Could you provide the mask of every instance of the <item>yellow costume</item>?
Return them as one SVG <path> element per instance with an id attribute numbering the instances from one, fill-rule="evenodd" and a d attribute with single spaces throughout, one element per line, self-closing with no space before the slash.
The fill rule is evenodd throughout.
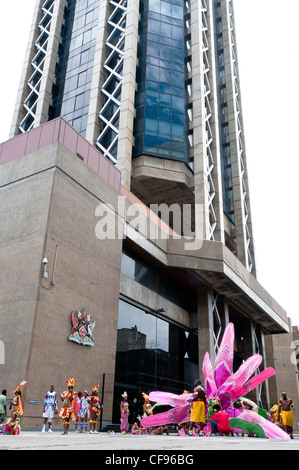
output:
<path id="1" fill-rule="evenodd" d="M 286 411 L 282 410 L 281 413 L 281 417 L 282 425 L 285 426 L 293 427 L 293 416 L 292 411 Z"/>
<path id="2" fill-rule="evenodd" d="M 192 403 L 190 421 L 196 423 L 204 423 L 205 421 L 205 405 L 204 401 L 200 400 L 198 400 Z"/>

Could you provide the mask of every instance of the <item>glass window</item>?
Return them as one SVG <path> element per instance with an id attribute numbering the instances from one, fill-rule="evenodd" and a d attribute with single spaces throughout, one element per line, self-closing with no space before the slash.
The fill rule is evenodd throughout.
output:
<path id="1" fill-rule="evenodd" d="M 184 18 L 184 12 L 183 7 L 175 5 L 172 5 L 172 16 L 175 18 L 183 20 Z"/>
<path id="2" fill-rule="evenodd" d="M 157 133 L 158 125 L 158 121 L 153 119 L 147 118 L 145 118 L 145 131 L 148 132 L 153 133 Z"/>
<path id="3" fill-rule="evenodd" d="M 80 73 L 77 78 L 78 82 L 78 87 L 79 87 L 85 84 L 87 80 L 87 71 L 83 71 L 85 72 Z"/>
<path id="4" fill-rule="evenodd" d="M 93 10 L 89 11 L 86 15 L 85 22 L 85 24 L 88 24 L 93 21 L 94 11 L 95 10 Z"/>
<path id="5" fill-rule="evenodd" d="M 160 34 L 160 22 L 150 19 L 148 23 L 148 31 L 149 33 Z"/>
<path id="6" fill-rule="evenodd" d="M 162 135 L 170 137 L 171 133 L 171 127 L 170 122 L 168 122 L 160 120 L 159 123 L 159 135 Z"/>
<path id="7" fill-rule="evenodd" d="M 162 15 L 171 16 L 172 7 L 170 3 L 163 1 L 161 1 L 161 13 Z"/>
<path id="8" fill-rule="evenodd" d="M 75 106 L 75 110 L 82 108 L 84 105 L 84 93 L 81 94 L 76 97 Z"/>
<path id="9" fill-rule="evenodd" d="M 160 7 L 161 1 L 159 0 L 149 0 L 149 10 L 157 13 L 160 13 Z"/>
<path id="10" fill-rule="evenodd" d="M 135 394 L 137 399 L 136 409 L 130 408 L 131 419 L 136 419 L 136 415 L 142 414 L 142 407 L 143 401 L 141 392 L 148 392 L 152 390 L 158 390 L 181 394 L 184 389 L 192 390 L 194 381 L 198 376 L 198 336 L 193 332 L 187 330 L 182 326 L 171 322 L 166 318 L 159 318 L 142 307 L 120 299 L 119 305 L 115 374 L 115 382 L 113 412 L 113 422 L 119 422 L 119 402 L 124 389 L 130 390 L 129 399 L 133 401 Z"/>

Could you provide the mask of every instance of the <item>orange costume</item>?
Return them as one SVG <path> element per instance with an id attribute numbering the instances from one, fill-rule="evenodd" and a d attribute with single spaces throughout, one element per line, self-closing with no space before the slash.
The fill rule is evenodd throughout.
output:
<path id="1" fill-rule="evenodd" d="M 88 399 L 88 401 L 90 405 L 90 414 L 91 416 L 90 423 L 96 424 L 98 416 L 100 415 L 101 409 L 101 405 L 100 400 L 96 393 L 98 392 L 99 386 L 100 385 L 94 385 L 92 388 L 93 392 Z"/>
<path id="2" fill-rule="evenodd" d="M 28 381 L 24 381 L 22 382 L 21 382 L 14 392 L 15 397 L 14 398 L 11 405 L 12 409 L 12 415 L 15 411 L 18 415 L 22 416 L 23 415 L 23 411 L 21 395 L 21 389 L 27 382 Z"/>
<path id="3" fill-rule="evenodd" d="M 74 408 L 73 403 L 75 398 L 77 394 L 72 390 L 68 390 L 62 393 L 61 397 L 63 401 L 63 404 L 61 409 L 59 415 L 62 419 L 64 424 L 69 424 L 71 418 L 74 411 Z M 66 381 L 68 387 L 73 387 L 76 382 L 76 380 L 72 378 L 68 381 Z"/>

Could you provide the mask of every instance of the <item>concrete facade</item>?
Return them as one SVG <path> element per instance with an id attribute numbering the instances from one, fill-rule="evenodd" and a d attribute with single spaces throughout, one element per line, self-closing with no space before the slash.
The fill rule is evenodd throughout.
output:
<path id="1" fill-rule="evenodd" d="M 108 197 L 110 203 L 117 202 L 117 191 L 59 142 L 1 166 L 1 224 L 4 229 L 1 233 L 1 339 L 5 346 L 5 363 L 1 368 L 1 383 L 8 389 L 10 398 L 16 382 L 26 379 L 28 383 L 24 389 L 25 426 L 31 426 L 40 421 L 43 396 L 53 382 L 60 393 L 66 388 L 65 381 L 73 375 L 77 381 L 76 389 L 90 389 L 95 384 L 102 384 L 104 373 L 106 396 L 104 419 L 110 416 L 114 382 L 114 370 L 122 241 L 118 240 L 104 242 L 95 237 L 95 212 L 98 205 Z M 96 323 L 94 333 L 95 347 L 84 347 L 67 340 L 72 331 L 71 310 L 82 310 L 84 306 Z M 47 268 L 49 276 L 46 280 L 42 277 L 43 269 L 41 262 L 46 254 L 49 261 Z M 37 400 L 40 405 L 29 404 L 29 400 Z"/>

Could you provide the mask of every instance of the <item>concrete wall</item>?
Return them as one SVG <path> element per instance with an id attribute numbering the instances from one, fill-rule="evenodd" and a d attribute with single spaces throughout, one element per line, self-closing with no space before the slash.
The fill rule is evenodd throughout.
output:
<path id="1" fill-rule="evenodd" d="M 8 398 L 12 398 L 13 391 L 21 380 L 29 381 L 24 388 L 24 409 L 23 426 L 40 426 L 42 422 L 42 410 L 43 398 L 52 383 L 59 394 L 66 389 L 65 381 L 73 376 L 77 381 L 75 390 L 91 389 L 92 385 L 99 384 L 101 393 L 103 373 L 106 377 L 103 419 L 109 421 L 111 416 L 114 380 L 114 364 L 115 358 L 122 240 L 98 240 L 95 234 L 96 219 L 95 212 L 97 205 L 106 198 L 112 203 L 119 195 L 113 188 L 61 144 L 55 144 L 37 152 L 1 166 L 1 174 L 6 184 L 0 191 L 0 205 L 1 241 L 0 249 L 1 267 L 0 279 L 2 296 L 0 306 L 1 329 L 0 340 L 4 342 L 6 355 L 6 364 L 1 367 L 1 387 L 8 389 Z M 72 331 L 71 312 L 78 309 L 82 311 L 83 307 L 96 323 L 94 331 L 95 347 L 82 346 L 68 340 Z M 46 253 L 48 260 L 48 279 L 42 279 L 42 260 Z M 14 181 L 14 169 L 18 173 L 19 181 Z M 29 400 L 38 400 L 38 404 L 29 404 Z M 55 286 L 50 284 L 54 274 Z"/>
<path id="2" fill-rule="evenodd" d="M 277 374 L 269 379 L 269 384 L 270 400 L 272 404 L 277 404 L 282 392 L 286 393 L 288 397 L 294 401 L 295 409 L 293 413 L 294 421 L 295 423 L 299 422 L 299 395 L 298 376 L 296 373 L 297 367 L 294 363 L 294 354 L 293 341 L 294 341 L 291 322 L 289 318 L 289 324 L 290 330 L 289 334 L 282 334 L 265 337 L 265 341 L 267 354 L 267 365 L 273 367 Z M 297 425 L 294 423 L 294 429 L 298 430 Z"/>

